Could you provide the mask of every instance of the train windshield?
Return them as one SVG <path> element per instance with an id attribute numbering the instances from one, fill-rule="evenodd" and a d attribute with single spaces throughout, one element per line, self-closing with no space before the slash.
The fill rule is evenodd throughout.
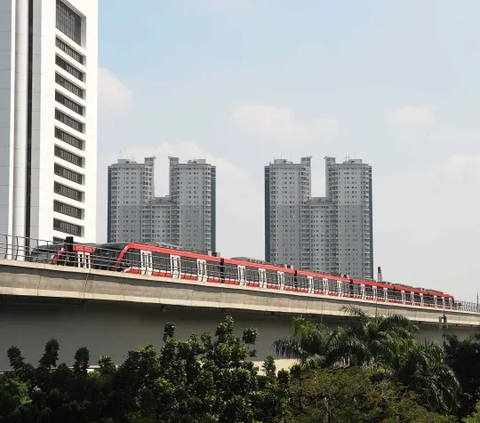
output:
<path id="1" fill-rule="evenodd" d="M 127 244 L 104 244 L 97 246 L 97 247 L 92 255 L 92 266 L 97 269 L 108 270 L 115 266 L 119 255 L 126 245 Z"/>
<path id="2" fill-rule="evenodd" d="M 38 247 L 32 250 L 30 259 L 32 262 L 43 263 L 51 263 L 58 253 L 62 246 L 53 244 L 51 245 Z"/>

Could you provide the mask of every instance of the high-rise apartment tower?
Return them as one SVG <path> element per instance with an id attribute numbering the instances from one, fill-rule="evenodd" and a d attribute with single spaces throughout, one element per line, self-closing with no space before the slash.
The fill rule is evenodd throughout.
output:
<path id="1" fill-rule="evenodd" d="M 97 99 L 97 71 L 98 25 L 97 0 L 1 0 L 0 5 L 0 233 L 8 234 L 19 240 L 26 236 L 48 240 L 60 240 L 71 234 L 79 241 L 96 241 Z"/>
<path id="2" fill-rule="evenodd" d="M 169 196 L 154 197 L 154 158 L 146 158 L 144 164 L 123 160 L 109 167 L 109 182 L 108 241 L 113 242 L 128 242 L 133 241 L 167 243 L 185 248 L 206 251 L 215 251 L 216 245 L 216 168 L 202 159 L 190 160 L 182 164 L 178 157 L 169 157 Z"/>
<path id="3" fill-rule="evenodd" d="M 322 271 L 333 274 L 345 274 L 355 277 L 373 278 L 372 167 L 358 159 L 348 160 L 337 164 L 335 158 L 325 157 L 326 185 L 326 197 L 311 198 L 310 191 L 311 183 L 310 158 L 302 158 L 300 163 L 296 164 L 282 160 L 277 160 L 265 168 L 265 230 L 266 260 L 270 262 L 292 264 L 298 268 Z"/>
<path id="4" fill-rule="evenodd" d="M 154 165 L 155 157 L 146 157 L 144 163 L 138 163 L 133 160 L 119 159 L 116 164 L 110 165 L 108 169 L 108 242 L 117 242 L 140 241 L 142 238 L 142 218 L 143 204 L 153 199 L 155 194 L 154 177 Z"/>

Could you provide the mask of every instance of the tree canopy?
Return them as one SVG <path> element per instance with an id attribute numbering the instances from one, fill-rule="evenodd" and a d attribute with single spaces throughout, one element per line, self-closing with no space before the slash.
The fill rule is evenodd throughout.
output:
<path id="1" fill-rule="evenodd" d="M 253 363 L 258 332 L 253 328 L 245 329 L 241 335 L 235 334 L 233 317 L 227 316 L 213 333 L 192 334 L 187 340 L 176 339 L 174 323 L 166 323 L 163 335 L 163 345 L 158 351 L 150 344 L 137 351 L 129 351 L 124 362 L 117 365 L 107 356 L 99 357 L 97 369 L 90 369 L 91 356 L 86 346 L 77 349 L 72 367 L 59 362 L 60 344 L 54 339 L 48 341 L 36 367 L 26 362 L 19 348 L 12 346 L 7 352 L 12 370 L 0 375 L 0 423 L 54 423 L 58 422 L 91 423 L 223 422 L 227 423 L 310 422 L 330 423 L 367 422 L 469 423 L 480 422 L 479 388 L 480 382 L 480 334 L 462 340 L 448 336 L 445 345 L 415 340 L 416 326 L 402 317 L 394 315 L 369 317 L 359 308 L 347 308 L 347 312 L 355 317 L 349 326 L 332 329 L 301 317 L 293 319 L 291 336 L 276 341 L 272 349 L 280 356 L 298 359 L 298 363 L 288 371 L 277 371 L 274 358 L 268 357 L 260 370 Z"/>

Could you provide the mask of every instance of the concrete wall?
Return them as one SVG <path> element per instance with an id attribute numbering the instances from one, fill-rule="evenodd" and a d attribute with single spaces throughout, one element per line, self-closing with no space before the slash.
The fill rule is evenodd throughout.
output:
<path id="1" fill-rule="evenodd" d="M 217 325 L 227 313 L 220 310 L 210 311 L 193 311 L 148 304 L 117 303 L 113 302 L 49 301 L 30 298 L 23 298 L 22 302 L 2 301 L 0 308 L 0 370 L 9 368 L 6 352 L 11 345 L 19 346 L 27 361 L 36 364 L 42 355 L 44 346 L 49 339 L 54 338 L 60 342 L 60 361 L 72 365 L 75 352 L 79 347 L 88 346 L 91 356 L 91 364 L 97 364 L 100 355 L 107 355 L 112 357 L 117 364 L 123 362 L 129 350 L 140 348 L 150 343 L 160 348 L 162 344 L 163 328 L 166 322 L 173 321 L 177 328 L 177 337 L 185 339 L 195 332 L 199 333 L 206 330 L 214 332 Z M 263 361 L 267 355 L 274 355 L 271 346 L 276 339 L 291 334 L 291 315 L 268 315 L 245 312 L 233 312 L 236 330 L 240 334 L 245 327 L 256 327 L 259 331 L 259 338 L 255 347 L 258 352 L 258 360 Z M 442 333 L 437 326 L 424 326 L 418 336 L 424 338 L 440 341 Z M 451 331 L 462 337 L 474 332 L 476 328 L 458 328 L 450 327 Z M 322 321 L 330 327 L 348 324 L 348 320 L 336 320 L 327 318 Z M 282 361 L 279 366 L 292 364 L 287 361 Z"/>

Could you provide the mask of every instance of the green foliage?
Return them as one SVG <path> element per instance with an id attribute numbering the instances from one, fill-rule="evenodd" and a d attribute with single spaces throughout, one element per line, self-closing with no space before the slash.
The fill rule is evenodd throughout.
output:
<path id="1" fill-rule="evenodd" d="M 186 340 L 176 339 L 174 323 L 165 324 L 162 349 L 158 350 L 152 345 L 128 353 L 123 365 L 116 366 L 109 357 L 101 356 L 96 371 L 89 371 L 90 354 L 86 346 L 76 350 L 72 368 L 58 362 L 60 344 L 54 339 L 48 341 L 36 368 L 26 362 L 19 348 L 12 346 L 7 352 L 12 371 L 0 375 L 0 423 L 181 423 L 185 422 L 256 423 L 304 423 L 308 422 L 331 423 L 387 423 L 414 422 L 419 423 L 480 422 L 480 334 L 462 341 L 450 336 L 444 347 L 436 343 L 418 341 L 414 336 L 417 328 L 401 316 L 368 316 L 355 306 L 344 309 L 355 318 L 349 326 L 333 330 L 300 317 L 292 320 L 292 336 L 276 341 L 274 347 L 278 354 L 300 361 L 288 371 L 278 371 L 273 357 L 267 357 L 260 373 L 250 360 L 257 355 L 254 347 L 259 334 L 255 328 L 245 329 L 239 337 L 234 330 L 234 320 L 229 315 L 220 323 L 214 333 L 193 334 Z"/>
<path id="2" fill-rule="evenodd" d="M 8 354 L 13 371 L 0 377 L 0 423 L 27 422 L 88 422 L 97 423 L 218 422 L 233 423 L 276 422 L 286 414 L 288 403 L 288 375 L 283 374 L 282 383 L 278 382 L 273 358 L 268 358 L 264 365 L 267 374 L 263 377 L 258 376 L 258 370 L 248 358 L 256 355 L 253 348 L 258 336 L 257 329 L 245 329 L 241 337 L 235 334 L 233 318 L 227 317 L 219 325 L 214 336 L 207 331 L 199 336 L 194 334 L 187 340 L 175 340 L 175 327 L 173 323 L 166 324 L 163 337 L 164 345 L 159 352 L 151 344 L 137 351 L 130 351 L 124 363 L 117 368 L 107 356 L 100 357 L 98 371 L 88 372 L 90 356 L 87 348 L 83 347 L 76 351 L 72 370 L 63 364 L 57 366 L 59 345 L 55 339 L 47 342 L 39 366 L 35 369 L 26 364 L 19 349 L 15 347 L 9 349 Z"/>
<path id="3" fill-rule="evenodd" d="M 291 391 L 292 414 L 290 418 L 290 422 L 301 423 L 313 422 L 324 423 L 368 423 L 387 422 L 446 423 L 455 421 L 453 417 L 443 416 L 428 410 L 418 404 L 416 396 L 412 393 L 400 387 L 391 381 L 368 370 L 357 367 L 351 367 L 344 369 L 321 369 L 303 373 L 299 378 L 292 378 Z"/>

